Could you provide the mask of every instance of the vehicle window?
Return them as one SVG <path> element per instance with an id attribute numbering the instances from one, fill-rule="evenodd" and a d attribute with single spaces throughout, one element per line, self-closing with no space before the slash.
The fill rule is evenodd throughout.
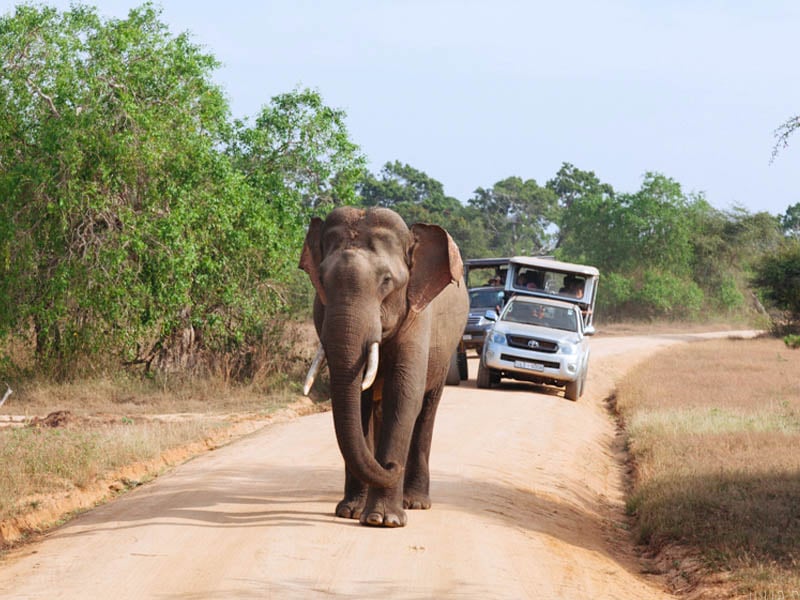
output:
<path id="1" fill-rule="evenodd" d="M 508 267 L 507 263 L 502 265 L 486 267 L 469 267 L 466 278 L 468 287 L 489 286 L 503 287 L 505 284 Z"/>
<path id="2" fill-rule="evenodd" d="M 549 326 L 556 329 L 575 332 L 578 331 L 577 311 L 573 309 L 556 308 Z"/>
<path id="3" fill-rule="evenodd" d="M 578 324 L 576 310 L 571 308 L 556 307 L 548 305 L 529 302 L 518 302 L 512 301 L 502 316 L 502 320 L 518 323 L 537 325 L 568 331 L 578 331 Z"/>
<path id="4" fill-rule="evenodd" d="M 497 290 L 474 290 L 469 292 L 470 300 L 470 306 L 473 308 L 489 308 L 494 309 L 503 304 L 503 289 Z"/>
<path id="5" fill-rule="evenodd" d="M 583 298 L 585 289 L 585 279 L 583 278 L 571 275 L 568 275 L 563 278 L 562 284 L 558 292 L 560 294 L 572 298 L 576 298 L 580 299 Z"/>
<path id="6" fill-rule="evenodd" d="M 545 272 L 534 269 L 521 269 L 517 276 L 514 286 L 520 289 L 535 290 L 544 290 L 546 285 L 545 280 Z"/>

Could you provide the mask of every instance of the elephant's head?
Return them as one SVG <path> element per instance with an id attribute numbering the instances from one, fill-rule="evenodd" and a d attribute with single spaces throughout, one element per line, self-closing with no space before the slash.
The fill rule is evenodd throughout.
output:
<path id="1" fill-rule="evenodd" d="M 307 272 L 316 290 L 314 317 L 321 344 L 321 350 L 327 358 L 330 372 L 332 408 L 337 439 L 348 469 L 363 482 L 378 487 L 394 486 L 402 472 L 396 464 L 380 465 L 370 452 L 365 441 L 361 421 L 360 399 L 362 389 L 371 386 L 377 367 L 379 345 L 394 338 L 410 316 L 420 312 L 450 283 L 462 279 L 463 267 L 458 249 L 446 231 L 437 226 L 417 224 L 409 229 L 399 215 L 391 210 L 379 208 L 364 210 L 351 207 L 340 207 L 331 212 L 325 221 L 316 218 L 310 223 L 299 266 Z"/>

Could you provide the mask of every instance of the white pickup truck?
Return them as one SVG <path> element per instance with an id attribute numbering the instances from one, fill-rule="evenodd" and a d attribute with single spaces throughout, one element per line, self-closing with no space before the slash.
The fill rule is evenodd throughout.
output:
<path id="1" fill-rule="evenodd" d="M 477 384 L 479 388 L 488 388 L 506 378 L 564 387 L 566 399 L 576 400 L 583 394 L 588 368 L 590 351 L 587 336 L 594 335 L 593 314 L 600 272 L 595 267 L 563 262 L 541 257 L 512 257 L 509 262 L 504 289 L 509 298 L 499 316 L 487 310 L 486 318 L 495 318 L 494 324 L 486 335 L 478 369 Z"/>

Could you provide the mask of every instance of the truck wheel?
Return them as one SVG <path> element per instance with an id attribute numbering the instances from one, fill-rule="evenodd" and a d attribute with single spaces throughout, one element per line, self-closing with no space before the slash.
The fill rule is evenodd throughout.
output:
<path id="1" fill-rule="evenodd" d="M 494 379 L 491 370 L 484 366 L 482 359 L 479 363 L 477 377 L 477 388 L 487 389 L 491 387 Z"/>
<path id="2" fill-rule="evenodd" d="M 581 378 L 567 383 L 565 389 L 565 398 L 572 401 L 576 401 L 580 395 L 581 382 Z"/>
<path id="3" fill-rule="evenodd" d="M 459 385 L 461 380 L 458 359 L 460 352 L 457 351 L 453 353 L 451 358 L 450 363 L 445 381 L 446 385 L 451 385 L 455 386 Z"/>
<path id="4" fill-rule="evenodd" d="M 469 377 L 468 368 L 468 364 L 466 351 L 457 351 L 457 360 L 459 375 L 461 380 L 467 380 Z"/>

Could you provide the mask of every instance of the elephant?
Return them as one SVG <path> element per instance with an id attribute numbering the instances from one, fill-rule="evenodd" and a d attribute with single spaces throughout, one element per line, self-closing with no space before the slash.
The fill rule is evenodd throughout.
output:
<path id="1" fill-rule="evenodd" d="M 334 510 L 337 517 L 357 519 L 365 526 L 400 527 L 407 525 L 406 509 L 427 509 L 431 507 L 429 462 L 434 421 L 450 362 L 464 332 L 469 306 L 460 251 L 448 233 L 440 226 L 417 223 L 409 228 L 398 213 L 386 208 L 337 207 L 323 220 L 315 217 L 310 224 L 298 266 L 308 274 L 316 292 L 312 317 L 321 344 L 304 387 L 306 394 L 323 360 L 327 360 L 335 435 L 345 463 L 344 496 Z"/>

